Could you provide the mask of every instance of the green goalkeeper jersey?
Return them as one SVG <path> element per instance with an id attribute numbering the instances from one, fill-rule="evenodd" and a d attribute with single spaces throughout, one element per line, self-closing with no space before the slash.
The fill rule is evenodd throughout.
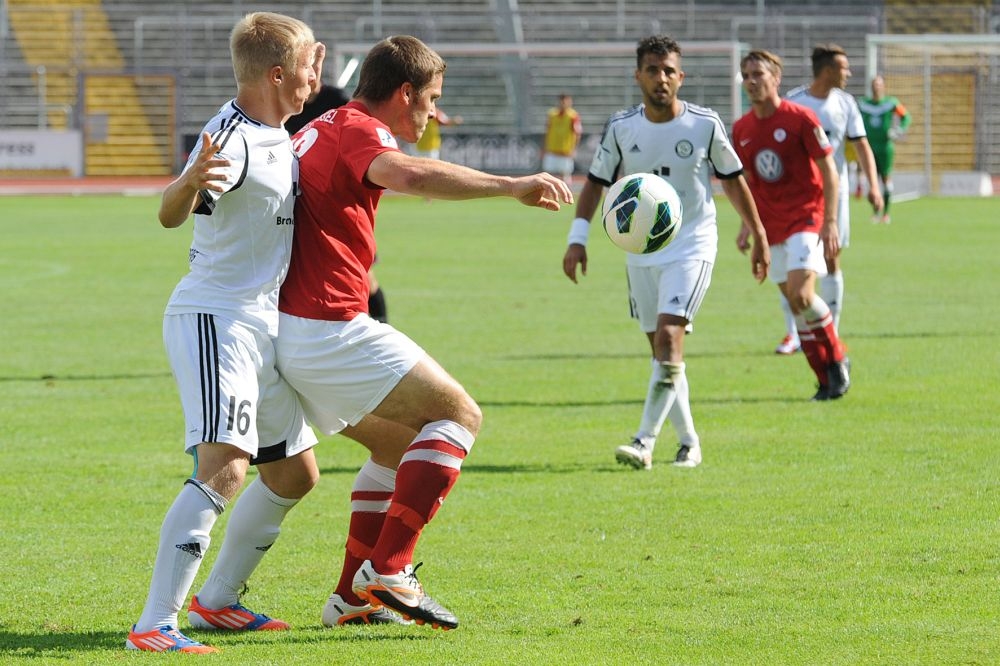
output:
<path id="1" fill-rule="evenodd" d="M 883 150 L 894 140 L 909 127 L 911 120 L 910 114 L 897 98 L 888 95 L 878 100 L 865 96 L 858 101 L 869 143 L 875 151 Z"/>

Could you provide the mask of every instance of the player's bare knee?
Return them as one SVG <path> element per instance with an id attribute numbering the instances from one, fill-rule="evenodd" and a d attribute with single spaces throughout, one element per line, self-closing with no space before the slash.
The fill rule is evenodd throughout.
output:
<path id="1" fill-rule="evenodd" d="M 468 394 L 463 391 L 462 401 L 458 408 L 458 412 L 453 420 L 467 429 L 474 437 L 477 436 L 481 426 L 483 417 L 481 408 Z"/>
<path id="2" fill-rule="evenodd" d="M 662 325 L 654 339 L 654 356 L 658 361 L 665 362 L 680 362 L 682 356 L 683 344 L 686 333 L 685 324 L 670 323 Z"/>
<path id="3" fill-rule="evenodd" d="M 805 290 L 793 292 L 790 298 L 788 298 L 789 305 L 793 313 L 798 314 L 805 310 L 810 304 L 812 300 L 812 293 Z"/>
<path id="4" fill-rule="evenodd" d="M 300 499 L 310 492 L 319 482 L 319 470 L 312 457 L 312 451 L 307 451 L 297 456 L 259 465 L 258 469 L 262 480 L 269 490 L 281 497 L 292 499 Z"/>
<path id="5" fill-rule="evenodd" d="M 197 472 L 195 479 L 209 487 L 227 500 L 231 500 L 237 493 L 244 483 L 246 472 L 249 466 L 249 454 L 229 445 L 214 443 L 204 443 L 197 446 Z"/>

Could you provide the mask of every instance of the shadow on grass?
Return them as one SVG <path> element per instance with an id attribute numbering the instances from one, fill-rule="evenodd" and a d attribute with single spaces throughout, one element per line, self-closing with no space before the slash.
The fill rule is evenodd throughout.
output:
<path id="1" fill-rule="evenodd" d="M 561 464 L 537 463 L 507 464 L 500 465 L 478 464 L 468 462 L 462 465 L 462 473 L 509 474 L 565 474 L 594 471 L 594 466 L 583 463 Z M 356 475 L 359 467 L 328 466 L 319 468 L 321 475 L 334 475 L 339 474 Z"/>
<path id="2" fill-rule="evenodd" d="M 70 660 L 81 657 L 81 653 L 99 650 L 120 649 L 124 650 L 125 632 L 109 632 L 71 631 L 44 633 L 19 633 L 0 629 L 0 661 L 6 656 L 25 658 L 50 658 L 55 657 Z"/>
<path id="3" fill-rule="evenodd" d="M 91 652 L 120 651 L 124 654 L 132 652 L 125 649 L 126 632 L 88 631 L 73 631 L 28 633 L 14 632 L 0 629 L 0 663 L 10 658 L 29 659 L 61 659 L 71 662 L 86 659 L 86 654 Z M 395 627 L 382 631 L 375 631 L 370 627 L 342 627 L 335 630 L 317 627 L 308 627 L 290 632 L 256 632 L 252 636 L 233 633 L 200 632 L 188 629 L 183 630 L 190 638 L 210 644 L 224 651 L 236 649 L 242 645 L 280 644 L 297 643 L 304 644 L 330 642 L 421 641 L 435 638 L 432 632 L 395 633 Z"/>
<path id="4" fill-rule="evenodd" d="M 155 373 L 142 373 L 98 375 L 51 375 L 47 374 L 34 377 L 23 376 L 19 377 L 14 376 L 4 377 L 0 377 L 0 382 L 45 382 L 68 381 L 113 381 L 143 379 L 168 378 L 172 376 L 170 372 L 157 372 Z"/>
<path id="5" fill-rule="evenodd" d="M 509 401 L 489 400 L 476 400 L 480 406 L 486 408 L 521 407 L 550 409 L 558 408 L 629 406 L 637 406 L 641 407 L 644 403 L 644 399 L 635 398 L 631 399 L 577 401 L 513 400 Z M 740 404 L 776 404 L 789 405 L 807 402 L 812 393 L 807 386 L 803 391 L 803 396 L 808 393 L 807 397 L 797 396 L 763 395 L 753 396 L 736 396 L 721 398 L 691 398 L 691 404 L 711 404 L 715 405 Z"/>
<path id="6" fill-rule="evenodd" d="M 631 398 L 629 399 L 603 400 L 576 400 L 556 401 L 534 400 L 476 400 L 481 407 L 531 407 L 554 408 L 595 407 L 636 405 L 640 406 L 645 402 L 641 399 Z"/>

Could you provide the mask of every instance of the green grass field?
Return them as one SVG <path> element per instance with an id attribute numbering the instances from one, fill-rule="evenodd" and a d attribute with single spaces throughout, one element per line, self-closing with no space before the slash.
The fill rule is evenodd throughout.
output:
<path id="1" fill-rule="evenodd" d="M 323 480 L 286 520 L 283 534 L 252 580 L 247 605 L 291 622 L 294 631 L 264 635 L 189 634 L 223 648 L 211 664 L 983 664 L 1000 663 L 999 455 L 1000 283 L 996 278 L 1000 199 L 928 199 L 897 205 L 892 226 L 871 225 L 862 203 L 855 202 L 852 246 L 844 255 L 847 295 L 841 330 L 852 356 L 854 387 L 843 401 L 814 404 L 812 377 L 803 358 L 773 355 L 783 329 L 774 285 L 757 286 L 733 243 L 737 225 L 729 204 L 720 203 L 720 251 L 713 284 L 686 348 L 694 414 L 704 448 L 705 464 L 690 471 L 669 466 L 675 443 L 667 427 L 651 473 L 616 467 L 612 449 L 628 440 L 637 424 L 648 376 L 647 343 L 627 315 L 622 254 L 592 233 L 590 275 L 575 287 L 560 272 L 570 211 L 550 215 L 506 201 L 453 203 L 389 197 L 382 205 L 378 274 L 387 293 L 391 321 L 434 355 L 483 405 L 485 426 L 444 509 L 426 531 L 416 554 L 427 591 L 459 615 L 462 627 L 446 634 L 421 627 L 323 629 L 319 613 L 339 573 L 348 517 L 348 493 L 364 449 L 340 437 L 325 438 L 318 448 Z M 160 339 L 162 305 L 185 268 L 191 227 L 165 231 L 154 221 L 158 198 L 94 197 L 0 198 L 0 282 L 5 307 L 0 332 L 0 664 L 148 663 L 169 657 L 124 652 L 123 642 L 145 599 L 161 519 L 191 467 L 182 450 L 181 411 Z M 225 528 L 224 516 L 196 586 L 206 575 Z"/>

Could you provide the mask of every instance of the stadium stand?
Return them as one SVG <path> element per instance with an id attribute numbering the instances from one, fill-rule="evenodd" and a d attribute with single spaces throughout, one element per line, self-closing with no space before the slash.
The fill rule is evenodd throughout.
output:
<path id="1" fill-rule="evenodd" d="M 450 112 L 464 117 L 464 135 L 530 136 L 542 133 L 546 111 L 559 91 L 571 93 L 587 134 L 598 133 L 609 113 L 639 101 L 630 75 L 635 61 L 627 49 L 615 57 L 590 53 L 589 44 L 633 44 L 638 37 L 656 32 L 671 34 L 684 45 L 696 42 L 738 43 L 778 51 L 786 61 L 785 89 L 810 80 L 809 53 L 816 42 L 835 41 L 851 54 L 854 74 L 848 92 L 864 94 L 870 74 L 864 70 L 866 34 L 916 29 L 932 14 L 903 0 L 762 0 L 659 2 L 648 0 L 520 0 L 517 4 L 475 0 L 450 0 L 432 7 L 398 0 L 340 0 L 314 4 L 276 0 L 265 5 L 252 3 L 67 0 L 0 0 L 0 34 L 14 37 L 0 41 L 0 72 L 6 93 L 0 103 L 0 128 L 71 126 L 87 130 L 87 174 L 126 172 L 150 174 L 175 171 L 185 159 L 185 143 L 233 90 L 227 35 L 235 20 L 247 11 L 265 9 L 302 17 L 327 44 L 370 44 L 387 34 L 412 33 L 434 46 L 468 44 L 467 52 L 450 52 L 444 100 Z M 731 61 L 723 55 L 685 57 L 685 98 L 717 109 L 729 123 L 733 98 Z M 973 0 L 966 8 L 942 1 L 931 3 L 943 17 L 934 24 L 958 31 L 989 31 L 1000 24 L 990 0 Z M 505 44 L 578 44 L 579 50 L 547 56 L 476 54 L 471 46 Z M 332 83 L 337 63 L 329 62 L 327 80 Z"/>

